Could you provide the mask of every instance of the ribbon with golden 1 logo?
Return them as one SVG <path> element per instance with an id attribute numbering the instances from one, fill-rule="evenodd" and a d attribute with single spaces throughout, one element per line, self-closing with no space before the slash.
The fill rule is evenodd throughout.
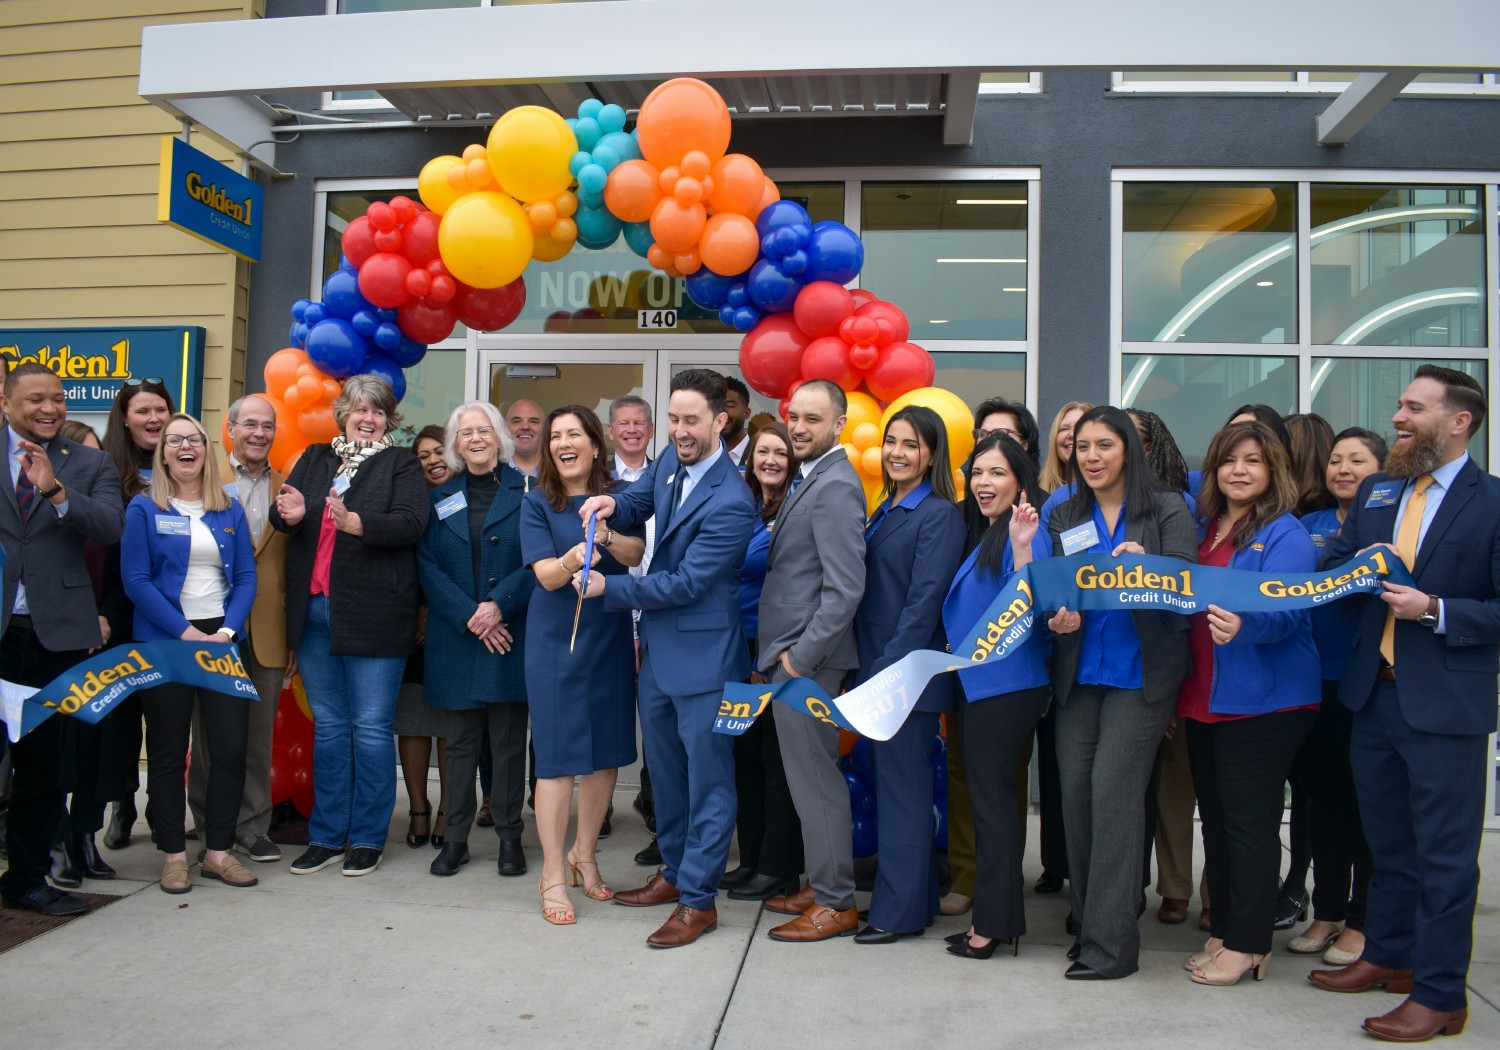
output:
<path id="1" fill-rule="evenodd" d="M 1385 548 L 1375 548 L 1339 567 L 1312 573 L 1263 573 L 1198 565 L 1153 555 L 1079 555 L 1035 562 L 1016 573 L 973 626 L 949 639 L 950 653 L 919 649 L 894 663 L 879 675 L 834 699 L 806 677 L 767 686 L 727 682 L 713 731 L 740 736 L 772 702 L 785 703 L 804 714 L 878 740 L 890 739 L 898 730 L 933 676 L 1007 658 L 1023 644 L 1042 644 L 1034 635 L 1038 610 L 1157 610 L 1187 615 L 1207 610 L 1210 604 L 1241 614 L 1309 608 L 1355 595 L 1379 592 L 1385 582 L 1411 586 L 1413 580 L 1403 564 Z"/>
<path id="2" fill-rule="evenodd" d="M 15 741 L 58 712 L 95 724 L 124 699 L 136 691 L 172 681 L 250 700 L 260 699 L 247 674 L 236 645 L 226 642 L 190 642 L 167 640 L 123 645 L 92 655 L 39 690 L 0 679 L 0 699 L 10 741 Z"/>

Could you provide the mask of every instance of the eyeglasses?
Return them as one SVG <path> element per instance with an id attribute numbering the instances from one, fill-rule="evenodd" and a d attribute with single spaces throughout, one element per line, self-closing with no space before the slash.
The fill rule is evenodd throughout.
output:
<path id="1" fill-rule="evenodd" d="M 993 429 L 987 429 L 977 428 L 973 430 L 973 437 L 976 442 L 998 433 L 1007 435 L 1019 442 L 1022 440 L 1022 434 L 1010 428 L 1000 427 Z"/>
<path id="2" fill-rule="evenodd" d="M 196 433 L 188 435 L 172 434 L 166 435 L 163 440 L 168 447 L 179 447 L 185 443 L 192 447 L 200 447 L 206 445 L 206 439 L 203 434 Z"/>
<path id="3" fill-rule="evenodd" d="M 274 433 L 277 427 L 276 423 L 272 422 L 268 423 L 250 422 L 234 422 L 229 425 L 251 432 L 263 431 L 269 433 Z"/>
<path id="4" fill-rule="evenodd" d="M 462 440 L 469 440 L 476 436 L 487 437 L 492 437 L 495 433 L 495 429 L 491 426 L 483 426 L 478 428 L 467 428 L 459 430 L 457 433 L 458 438 Z"/>
<path id="5" fill-rule="evenodd" d="M 165 389 L 165 385 L 162 377 L 131 377 L 122 382 L 122 388 L 129 388 L 148 385 L 156 386 Z"/>

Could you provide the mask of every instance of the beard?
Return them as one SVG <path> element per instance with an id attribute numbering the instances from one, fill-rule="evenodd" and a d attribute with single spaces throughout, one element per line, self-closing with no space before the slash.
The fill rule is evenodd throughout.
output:
<path id="1" fill-rule="evenodd" d="M 1384 469 L 1390 475 L 1401 478 L 1413 478 L 1431 472 L 1443 463 L 1444 443 L 1442 435 L 1435 430 L 1415 429 L 1407 441 L 1397 443 L 1387 456 Z"/>

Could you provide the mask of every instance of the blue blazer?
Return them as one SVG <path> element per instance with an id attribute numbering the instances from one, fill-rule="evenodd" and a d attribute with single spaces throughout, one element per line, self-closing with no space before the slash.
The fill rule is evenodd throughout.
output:
<path id="1" fill-rule="evenodd" d="M 121 548 L 123 586 L 134 605 L 133 633 L 136 641 L 177 640 L 190 625 L 181 608 L 180 598 L 189 560 L 191 536 L 159 533 L 156 524 L 158 516 L 168 516 L 145 493 L 132 498 L 126 509 L 126 523 Z M 235 499 L 226 510 L 204 512 L 203 520 L 215 537 L 228 586 L 223 625 L 241 634 L 254 601 L 257 579 L 252 538 L 243 510 Z"/>
<path id="2" fill-rule="evenodd" d="M 726 682 L 747 680 L 751 667 L 741 622 L 739 574 L 754 527 L 755 511 L 751 493 L 726 453 L 722 453 L 695 485 L 680 508 L 671 508 L 681 470 L 675 449 L 667 449 L 635 483 L 615 494 L 616 510 L 611 523 L 618 529 L 637 527 L 656 514 L 654 548 L 648 572 L 642 576 L 610 576 L 603 597 L 607 609 L 641 609 L 638 631 L 645 659 L 649 658 L 658 684 L 671 697 L 720 692 Z"/>
<path id="3" fill-rule="evenodd" d="M 949 586 L 964 555 L 965 529 L 957 506 L 930 490 L 915 507 L 892 506 L 875 532 L 868 538 L 865 559 L 865 589 L 855 616 L 854 630 L 859 659 L 855 685 L 868 680 L 916 649 L 947 649 L 941 611 Z M 914 711 L 941 712 L 951 709 L 953 701 L 952 677 L 947 674 L 935 677 L 917 700 Z"/>
<path id="4" fill-rule="evenodd" d="M 476 709 L 490 702 L 526 702 L 523 655 L 526 610 L 537 581 L 533 569 L 522 561 L 519 525 L 527 479 L 518 471 L 504 463 L 498 467 L 500 483 L 480 534 L 480 581 L 474 577 L 468 507 L 440 519 L 436 506 L 451 495 L 468 492 L 468 472 L 464 471 L 430 492 L 433 509 L 417 549 L 418 571 L 428 610 L 425 639 L 424 702 L 437 709 Z M 466 628 L 480 601 L 494 600 L 513 639 L 512 649 L 504 655 L 492 653 Z"/>
<path id="5" fill-rule="evenodd" d="M 1487 735 L 1496 729 L 1495 679 L 1500 658 L 1500 480 L 1482 471 L 1470 460 L 1460 469 L 1422 540 L 1412 572 L 1420 591 L 1443 599 L 1444 635 L 1412 621 L 1396 620 L 1394 635 L 1397 697 L 1404 717 L 1413 728 L 1434 734 Z M 1363 605 L 1340 689 L 1340 701 L 1357 712 L 1365 705 L 1374 687 L 1381 660 L 1379 649 L 1387 605 L 1374 597 L 1342 599 Z M 1329 546 L 1325 564 L 1336 567 L 1370 544 L 1393 543 L 1400 504 L 1366 507 L 1373 485 L 1393 479 L 1380 472 L 1363 481 L 1339 535 Z M 1416 668 L 1416 673 L 1402 675 L 1401 668 Z"/>
<path id="6" fill-rule="evenodd" d="M 1214 670 L 1209 709 L 1217 714 L 1254 715 L 1321 702 L 1321 665 L 1313 637 L 1308 609 L 1243 614 L 1240 631 L 1228 645 L 1214 645 Z M 1249 543 L 1231 557 L 1228 568 L 1260 572 L 1311 572 L 1316 569 L 1317 553 L 1309 535 L 1296 518 L 1288 513 L 1274 519 L 1252 535 Z M 1208 523 L 1200 523 L 1200 537 Z"/>
<path id="7" fill-rule="evenodd" d="M 1049 684 L 1050 680 L 1048 665 L 1051 635 L 1046 629 L 1043 616 L 1038 611 L 1030 636 L 1008 658 L 958 672 L 965 699 L 973 701 Z M 950 638 L 972 627 L 1015 574 L 1011 545 L 1007 538 L 1002 560 L 1003 574 L 997 579 L 986 577 L 978 571 L 977 562 L 979 549 L 977 545 L 956 573 L 942 608 L 943 627 Z M 1049 546 L 1040 557 L 1050 557 L 1050 539 L 1039 529 L 1038 540 L 1046 540 Z M 971 656 L 966 651 L 956 655 Z"/>

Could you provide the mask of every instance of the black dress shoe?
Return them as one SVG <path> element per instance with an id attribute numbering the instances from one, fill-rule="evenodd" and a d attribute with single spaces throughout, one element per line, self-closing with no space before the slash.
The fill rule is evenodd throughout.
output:
<path id="1" fill-rule="evenodd" d="M 118 872 L 104 861 L 98 851 L 93 834 L 72 835 L 64 847 L 72 867 L 76 868 L 87 878 L 101 880 L 114 879 Z"/>
<path id="2" fill-rule="evenodd" d="M 123 849 L 129 846 L 137 813 L 133 798 L 122 801 L 118 801 L 112 804 L 111 819 L 104 836 L 104 845 L 113 850 Z"/>
<path id="3" fill-rule="evenodd" d="M 958 933 L 947 935 L 944 939 L 945 943 L 949 945 L 958 946 L 967 944 L 969 939 L 969 931 L 966 930 Z"/>
<path id="4" fill-rule="evenodd" d="M 516 838 L 500 840 L 497 869 L 500 876 L 511 877 L 524 875 L 527 870 L 527 862 L 520 840 Z"/>
<path id="5" fill-rule="evenodd" d="M 632 803 L 633 807 L 642 818 L 647 830 L 654 835 L 656 831 L 656 821 L 653 802 L 645 797 L 643 793 L 638 792 Z"/>
<path id="6" fill-rule="evenodd" d="M 648 845 L 634 856 L 634 863 L 641 866 L 658 867 L 662 864 L 662 858 L 657 840 L 654 836 Z"/>
<path id="7" fill-rule="evenodd" d="M 1280 931 L 1290 929 L 1307 918 L 1307 898 L 1305 890 L 1298 895 L 1283 893 L 1277 898 L 1274 916 L 1273 930 Z"/>
<path id="8" fill-rule="evenodd" d="M 4 898 L 4 904 L 6 908 L 27 909 L 46 915 L 57 917 L 81 914 L 87 910 L 85 902 L 69 894 L 61 892 L 49 886 L 44 885 L 15 898 Z"/>
<path id="9" fill-rule="evenodd" d="M 1038 894 L 1054 894 L 1060 892 L 1064 887 L 1065 881 L 1063 877 L 1045 869 L 1034 885 L 1034 892 Z"/>
<path id="10" fill-rule="evenodd" d="M 466 842 L 447 842 L 434 860 L 430 865 L 429 870 L 432 875 L 445 877 L 456 874 L 460 866 L 469 862 L 470 854 Z"/>
<path id="11" fill-rule="evenodd" d="M 859 944 L 882 945 L 892 944 L 905 937 L 921 937 L 924 931 L 920 930 L 908 932 L 884 930 L 868 925 L 854 935 L 854 941 Z"/>
<path id="12" fill-rule="evenodd" d="M 1104 980 L 1111 979 L 1081 962 L 1074 961 L 1064 974 L 1066 979 L 1075 980 Z"/>
<path id="13" fill-rule="evenodd" d="M 800 877 L 795 876 L 788 878 L 756 873 L 728 891 L 728 897 L 737 900 L 765 900 L 771 897 L 795 894 L 800 888 Z"/>
<path id="14" fill-rule="evenodd" d="M 737 887 L 758 874 L 753 867 L 741 864 L 725 873 L 720 883 L 721 888 L 732 889 Z"/>
<path id="15" fill-rule="evenodd" d="M 1081 930 L 1081 925 L 1075 917 L 1071 910 L 1066 917 L 1065 922 L 1065 929 L 1068 934 L 1076 937 Z"/>
<path id="16" fill-rule="evenodd" d="M 50 875 L 51 882 L 58 887 L 68 889 L 80 887 L 82 882 L 82 873 L 73 863 L 66 849 L 59 844 L 55 844 L 51 851 L 51 857 L 52 865 Z"/>
<path id="17" fill-rule="evenodd" d="M 610 803 L 604 816 L 598 836 L 599 839 L 606 839 L 612 835 L 612 820 L 613 808 L 612 803 Z"/>
<path id="18" fill-rule="evenodd" d="M 1068 959 L 1075 961 L 1078 959 L 1081 953 L 1081 944 L 1076 941 L 1068 948 L 1066 955 Z"/>

